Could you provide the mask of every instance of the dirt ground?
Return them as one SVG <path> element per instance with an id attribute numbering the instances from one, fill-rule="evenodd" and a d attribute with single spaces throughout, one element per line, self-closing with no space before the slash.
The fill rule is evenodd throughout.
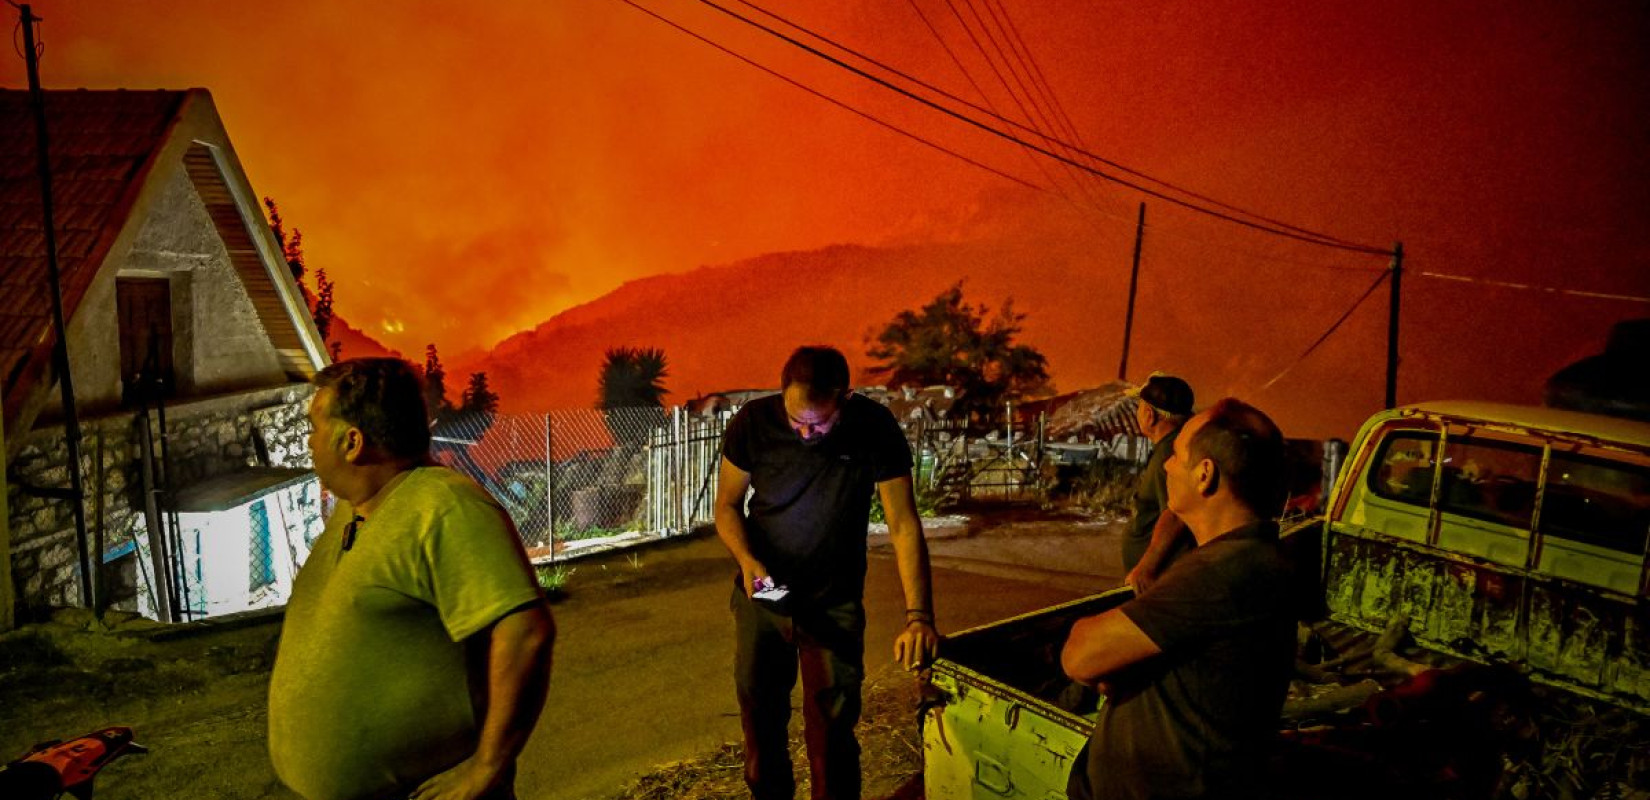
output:
<path id="1" fill-rule="evenodd" d="M 741 797 L 737 714 L 731 688 L 730 562 L 713 536 L 702 535 L 572 563 L 567 587 L 554 608 L 560 630 L 549 704 L 520 764 L 519 792 L 524 798 Z M 38 741 L 70 737 L 110 725 L 129 725 L 151 753 L 124 759 L 105 770 L 96 787 L 100 799 L 195 797 L 230 800 L 295 797 L 274 779 L 265 744 L 267 684 L 280 618 L 268 615 L 225 625 L 165 626 L 112 613 L 101 622 L 72 609 L 48 622 L 0 636 L 0 758 L 17 757 Z M 941 632 L 972 627 L 1116 585 L 1116 527 L 1082 515 L 1013 510 L 974 514 L 966 525 L 937 526 L 930 531 Z M 867 797 L 890 796 L 920 772 L 915 724 L 915 688 L 911 677 L 885 660 L 901 618 L 898 583 L 884 537 L 874 537 L 867 586 L 867 697 L 863 729 Z"/>

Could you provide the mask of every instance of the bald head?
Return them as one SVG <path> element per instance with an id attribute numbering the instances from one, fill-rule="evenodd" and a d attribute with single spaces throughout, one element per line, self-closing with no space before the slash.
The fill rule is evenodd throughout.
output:
<path id="1" fill-rule="evenodd" d="M 1284 438 L 1280 430 L 1267 415 L 1256 408 L 1234 398 L 1224 398 L 1193 418 L 1183 431 L 1188 459 L 1194 465 L 1207 459 L 1214 468 L 1209 492 L 1225 491 L 1260 518 L 1274 518 L 1281 513 L 1286 494 Z"/>

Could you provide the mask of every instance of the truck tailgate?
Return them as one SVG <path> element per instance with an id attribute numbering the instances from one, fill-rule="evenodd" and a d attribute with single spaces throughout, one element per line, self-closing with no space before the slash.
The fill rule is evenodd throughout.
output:
<path id="1" fill-rule="evenodd" d="M 1074 760 L 1093 727 L 1095 695 L 1083 692 L 1064 676 L 1059 663 L 1059 651 L 1073 622 L 1109 609 L 1132 597 L 1132 590 L 1122 588 L 961 632 L 946 639 L 930 677 L 936 701 L 923 714 L 924 790 L 928 800 L 1014 799 L 1053 800 L 1066 797 L 1066 782 Z"/>

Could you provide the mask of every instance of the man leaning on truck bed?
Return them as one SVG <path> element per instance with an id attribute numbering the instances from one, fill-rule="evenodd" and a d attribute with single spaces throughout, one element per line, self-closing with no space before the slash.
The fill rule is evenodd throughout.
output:
<path id="1" fill-rule="evenodd" d="M 1276 518 L 1285 497 L 1283 435 L 1263 412 L 1229 397 L 1191 419 L 1183 429 L 1165 466 L 1169 507 L 1189 528 L 1197 544 L 1138 597 L 1108 612 L 1076 622 L 1064 646 L 1061 666 L 1074 681 L 1096 686 L 1104 696 L 1090 740 L 1076 760 L 1067 788 L 1071 798 L 1262 798 L 1266 748 L 1275 735 L 1293 661 L 1295 643 L 1287 564 L 1279 550 Z"/>

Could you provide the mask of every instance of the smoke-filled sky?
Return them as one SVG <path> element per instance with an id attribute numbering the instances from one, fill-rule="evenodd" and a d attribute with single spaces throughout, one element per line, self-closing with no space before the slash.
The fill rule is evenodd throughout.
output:
<path id="1" fill-rule="evenodd" d="M 1079 210 L 1095 240 L 1124 243 L 1094 260 L 1125 286 L 1137 202 L 1151 206 L 1145 266 L 1170 287 L 1139 312 L 1138 337 L 1206 338 L 1235 369 L 1264 344 L 1267 354 L 1236 385 L 1273 372 L 1303 351 L 1370 283 L 1387 261 L 1250 233 L 1101 181 L 1080 181 L 1058 165 L 922 107 L 746 26 L 698 0 L 637 0 L 638 4 L 875 116 L 1048 191 L 1032 191 L 864 119 L 748 66 L 618 0 L 470 4 L 299 0 L 273 4 L 40 0 L 48 88 L 210 88 L 256 191 L 278 200 L 289 225 L 303 229 L 309 262 L 335 279 L 339 313 L 391 346 L 414 354 L 433 341 L 449 354 L 486 346 L 637 277 L 840 243 L 876 245 L 966 241 L 991 234 L 982 221 L 1036 207 L 1025 196 Z M 980 54 L 1011 45 L 983 32 L 1016 33 L 1087 149 L 1137 171 L 1286 222 L 1385 249 L 1401 239 L 1407 251 L 1405 352 L 1437 352 L 1433 371 L 1472 369 L 1491 351 L 1544 346 L 1549 364 L 1598 349 L 1612 321 L 1650 315 L 1650 303 L 1473 284 L 1426 273 L 1638 297 L 1650 295 L 1650 8 L 1641 3 L 1382 0 L 1362 3 L 1063 0 L 771 0 L 762 6 L 1009 118 L 1043 108 L 1007 69 L 1008 92 Z M 1268 308 L 1280 292 L 1322 288 L 1321 302 L 1290 302 L 1263 343 L 1224 341 L 1206 315 L 1213 304 Z M 1119 321 L 1105 320 L 1104 354 L 1082 377 L 1103 376 L 1115 362 Z M 1380 336 L 1384 288 L 1358 312 L 1363 337 Z M 0 58 L 0 84 L 24 86 L 21 57 Z M 737 0 L 726 8 L 777 25 Z"/>

